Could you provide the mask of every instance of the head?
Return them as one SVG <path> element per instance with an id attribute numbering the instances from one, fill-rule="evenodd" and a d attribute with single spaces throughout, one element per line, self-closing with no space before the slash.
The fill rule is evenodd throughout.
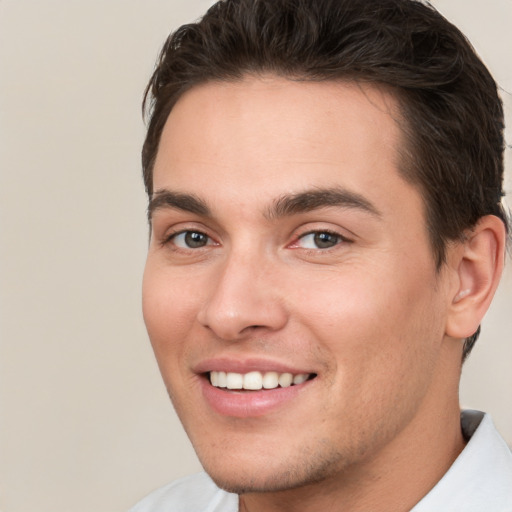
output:
<path id="1" fill-rule="evenodd" d="M 148 89 L 150 120 L 143 152 L 144 179 L 150 200 L 152 238 L 145 279 L 144 304 L 146 322 L 168 390 L 203 463 L 224 485 L 238 491 L 271 489 L 276 474 L 282 475 L 289 487 L 324 478 L 328 471 L 344 472 L 387 446 L 423 414 L 439 406 L 446 388 L 456 392 L 461 349 L 445 340 L 451 310 L 465 300 L 466 279 L 482 290 L 488 280 L 477 268 L 480 253 L 504 248 L 488 234 L 506 219 L 502 207 L 503 112 L 494 81 L 461 33 L 427 4 L 411 0 L 228 0 L 214 5 L 200 22 L 180 28 L 166 43 Z M 305 375 L 308 380 L 287 391 L 273 390 L 270 402 L 263 396 L 248 408 L 246 395 L 228 399 L 207 382 L 228 367 L 232 374 L 271 373 Z M 453 327 L 451 337 L 466 338 L 465 357 L 476 338 L 478 323 L 470 330 Z M 310 413 L 314 418 L 297 428 L 300 450 L 282 435 Z M 278 449 L 284 460 L 269 465 L 269 456 Z M 256 473 L 242 466 L 255 458 Z M 232 479 L 233 472 L 241 475 L 240 488 Z M 296 459 L 301 449 L 309 467 Z M 215 468 L 222 455 L 224 469 Z M 488 305 L 491 289 L 483 302 Z"/>
<path id="2" fill-rule="evenodd" d="M 303 81 L 349 81 L 382 85 L 394 95 L 400 106 L 398 121 L 405 137 L 399 171 L 407 181 L 417 187 L 423 197 L 433 256 L 439 268 L 444 262 L 446 243 L 459 239 L 485 215 L 495 215 L 507 223 L 502 204 L 504 125 L 502 105 L 495 82 L 462 33 L 425 2 L 406 0 L 385 0 L 377 2 L 359 2 L 351 0 L 286 1 L 262 0 L 229 0 L 216 3 L 198 23 L 183 26 L 168 38 L 146 93 L 151 103 L 150 121 L 143 150 L 143 172 L 147 194 L 151 197 L 153 190 L 153 169 L 163 128 L 176 101 L 193 86 L 212 81 L 237 81 L 248 75 L 267 73 Z M 467 357 L 477 338 L 479 331 L 467 339 L 463 358 Z"/>

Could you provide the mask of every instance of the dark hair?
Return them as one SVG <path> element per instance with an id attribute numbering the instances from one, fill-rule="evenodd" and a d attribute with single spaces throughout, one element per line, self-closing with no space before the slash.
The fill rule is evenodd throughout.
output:
<path id="1" fill-rule="evenodd" d="M 438 13 L 429 3 L 416 0 L 222 0 L 210 8 L 199 22 L 183 26 L 170 36 L 163 47 L 156 69 L 146 89 L 144 109 L 150 101 L 148 130 L 142 153 L 144 180 L 148 196 L 153 192 L 152 173 L 161 134 L 169 113 L 180 96 L 195 85 L 215 80 L 236 81 L 249 74 L 271 73 L 297 80 L 351 80 L 381 84 L 392 90 L 401 106 L 401 127 L 407 142 L 401 150 L 401 174 L 408 181 L 417 186 L 424 198 L 427 224 L 437 268 L 444 264 L 446 242 L 460 239 L 483 215 L 492 214 L 508 223 L 501 203 L 503 174 L 504 127 L 503 110 L 495 82 L 462 33 Z M 469 354 L 480 330 L 465 341 L 464 358 Z"/>

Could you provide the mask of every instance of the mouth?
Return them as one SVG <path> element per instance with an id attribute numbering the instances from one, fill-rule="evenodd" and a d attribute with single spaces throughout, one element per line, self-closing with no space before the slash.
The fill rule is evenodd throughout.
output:
<path id="1" fill-rule="evenodd" d="M 280 373 L 273 371 L 262 372 L 260 371 L 251 371 L 247 373 L 242 373 L 218 371 L 209 371 L 206 375 L 211 385 L 216 388 L 238 391 L 255 391 L 270 390 L 280 388 L 286 388 L 300 385 L 315 378 L 317 374 L 311 373 L 304 373 L 294 374 L 286 372 Z"/>
<path id="2" fill-rule="evenodd" d="M 318 387 L 315 383 L 321 380 L 318 373 L 309 371 L 304 367 L 296 367 L 295 371 L 291 366 L 281 361 L 258 358 L 235 359 L 218 357 L 214 359 L 206 359 L 196 365 L 193 370 L 199 378 L 203 398 L 209 410 L 222 417 L 253 418 L 261 418 L 271 414 L 277 414 L 287 408 L 299 407 L 310 399 Z"/>

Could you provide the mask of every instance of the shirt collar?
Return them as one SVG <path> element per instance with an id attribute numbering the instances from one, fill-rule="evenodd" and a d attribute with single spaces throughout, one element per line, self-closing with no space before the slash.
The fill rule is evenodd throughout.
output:
<path id="1" fill-rule="evenodd" d="M 490 416 L 481 412 L 468 410 L 461 413 L 461 425 L 463 433 L 468 442 L 464 449 L 441 480 L 410 512 L 418 512 L 479 512 L 483 510 L 496 511 L 512 511 L 512 455 L 508 447 L 495 428 Z"/>

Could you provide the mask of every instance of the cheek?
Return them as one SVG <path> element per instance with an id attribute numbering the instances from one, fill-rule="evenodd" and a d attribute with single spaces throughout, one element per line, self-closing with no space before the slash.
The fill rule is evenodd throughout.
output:
<path id="1" fill-rule="evenodd" d="M 315 293 L 309 293 L 307 299 L 300 298 L 303 312 L 301 321 L 308 326 L 314 337 L 338 367 L 336 378 L 352 384 L 348 388 L 361 391 L 363 387 L 380 386 L 387 388 L 400 385 L 406 380 L 416 380 L 415 374 L 421 367 L 430 365 L 443 336 L 443 322 L 436 294 L 434 281 L 428 276 L 418 281 L 413 272 L 406 274 L 402 272 L 374 273 L 355 271 L 338 279 L 333 277 L 329 283 L 318 283 Z"/>
<path id="2" fill-rule="evenodd" d="M 344 424 L 355 444 L 359 438 L 362 444 L 360 448 L 364 449 L 365 443 L 374 443 L 360 431 L 364 425 L 372 425 L 372 433 L 367 432 L 367 436 L 373 437 L 375 442 L 390 438 L 412 419 L 426 394 L 434 377 L 435 363 L 438 352 L 432 336 L 439 338 L 439 317 L 427 307 L 427 301 L 415 293 L 400 292 L 404 302 L 394 300 L 392 295 L 375 290 L 372 294 L 353 294 L 352 299 L 344 304 L 331 305 L 331 311 L 317 311 L 327 320 L 317 324 L 317 339 L 323 340 L 323 345 L 336 365 L 330 383 L 331 390 L 326 411 L 344 411 Z M 338 318 L 336 323 L 327 321 L 328 316 Z"/>
<path id="3" fill-rule="evenodd" d="M 187 352 L 191 347 L 185 342 L 191 330 L 196 316 L 194 303 L 187 296 L 187 288 L 180 286 L 176 280 L 166 274 L 164 270 L 147 265 L 144 275 L 142 299 L 144 320 L 151 343 L 165 386 L 177 412 L 180 417 L 186 417 L 190 408 L 193 408 L 193 402 L 182 399 L 196 383 L 191 381 L 192 375 L 187 369 L 183 362 L 188 360 Z"/>
<path id="4" fill-rule="evenodd" d="M 185 293 L 191 288 L 180 285 L 180 281 L 175 279 L 163 270 L 155 267 L 149 261 L 144 272 L 142 295 L 143 316 L 149 336 L 159 364 L 163 366 L 164 360 L 166 365 L 178 360 L 182 353 L 184 339 L 194 320 L 196 307 L 193 298 L 193 294 Z"/>

